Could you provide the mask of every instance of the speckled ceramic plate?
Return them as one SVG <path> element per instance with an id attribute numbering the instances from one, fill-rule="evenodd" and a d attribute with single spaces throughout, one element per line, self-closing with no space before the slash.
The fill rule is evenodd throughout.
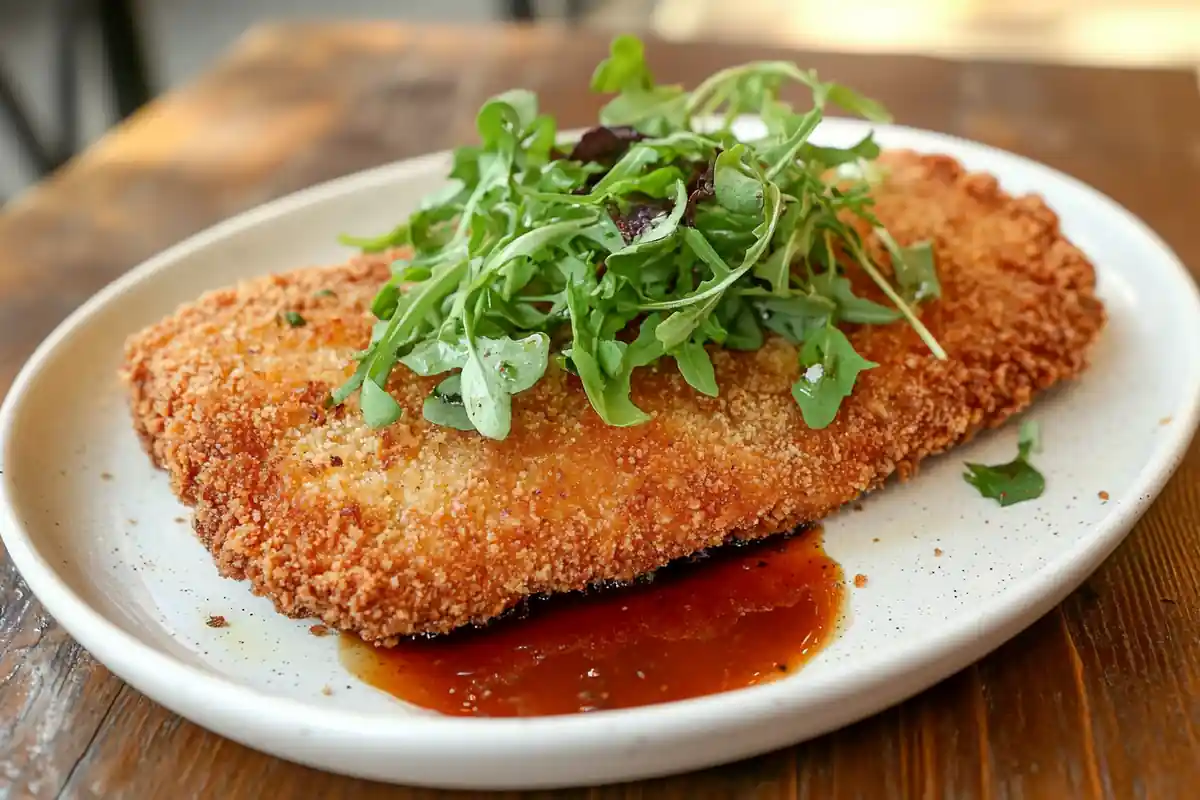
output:
<path id="1" fill-rule="evenodd" d="M 904 128 L 881 127 L 881 143 L 954 155 L 971 168 L 991 171 L 1011 193 L 1039 191 L 1060 214 L 1065 233 L 1093 258 L 1111 319 L 1086 377 L 1045 397 L 1031 412 L 1043 425 L 1044 449 L 1036 459 L 1049 481 L 1043 498 L 1003 510 L 969 488 L 961 479 L 962 461 L 1003 461 L 1014 452 L 1016 432 L 1012 425 L 929 463 L 918 480 L 871 496 L 863 512 L 836 516 L 827 524 L 826 549 L 849 574 L 867 573 L 870 585 L 852 592 L 846 631 L 796 676 L 765 686 L 673 704 L 573 716 L 512 720 L 446 718 L 405 705 L 354 681 L 338 663 L 336 639 L 310 636 L 309 623 L 282 618 L 241 583 L 222 580 L 187 525 L 188 514 L 140 450 L 115 375 L 124 337 L 207 289 L 255 274 L 344 259 L 334 237 L 343 230 L 385 229 L 438 184 L 448 160 L 440 154 L 352 176 L 269 204 L 192 238 L 134 270 L 85 304 L 49 337 L 19 376 L 0 414 L 0 515 L 6 547 L 30 586 L 57 620 L 105 665 L 149 696 L 203 726 L 256 748 L 321 768 L 395 782 L 464 787 L 529 787 L 608 782 L 692 769 L 749 756 L 828 731 L 902 700 L 985 655 L 1059 602 L 1112 551 L 1163 485 L 1185 450 L 1197 421 L 1200 389 L 1200 304 L 1195 287 L 1175 256 L 1144 225 L 1112 201 L 1067 176 L 1021 158 L 968 142 Z M 860 124 L 830 120 L 817 135 L 829 143 L 850 144 L 865 132 Z M 229 628 L 206 627 L 207 614 L 225 615 Z M 1171 358 L 1161 357 L 1164 340 L 1177 343 Z"/>

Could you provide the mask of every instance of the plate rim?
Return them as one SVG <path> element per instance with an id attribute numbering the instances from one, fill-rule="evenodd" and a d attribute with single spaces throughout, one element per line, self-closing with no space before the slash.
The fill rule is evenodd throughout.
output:
<path id="1" fill-rule="evenodd" d="M 762 723 L 814 708 L 842 706 L 822 732 L 843 726 L 905 700 L 986 655 L 1049 611 L 1101 564 L 1151 504 L 1184 458 L 1200 419 L 1200 359 L 1192 358 L 1189 382 L 1180 395 L 1197 400 L 1180 412 L 1129 485 L 1131 501 L 1118 505 L 1082 539 L 1025 578 L 1014 582 L 981 610 L 965 611 L 929 636 L 902 646 L 845 674 L 833 674 L 804 682 L 782 681 L 671 703 L 585 714 L 512 719 L 398 715 L 394 718 L 317 705 L 256 690 L 235 680 L 182 662 L 122 629 L 75 593 L 36 548 L 35 538 L 19 518 L 10 451 L 15 439 L 15 423 L 28 400 L 29 390 L 57 348 L 82 331 L 96 314 L 149 278 L 170 268 L 184 256 L 226 237 L 269 222 L 311 204 L 346 195 L 361 187 L 398 182 L 449 157 L 444 150 L 352 173 L 272 200 L 215 224 L 154 255 L 109 283 L 58 324 L 22 366 L 0 409 L 0 535 L 14 565 L 36 597 L 65 630 L 116 675 L 170 710 L 210 727 L 248 745 L 294 760 L 277 742 L 333 735 L 349 746 L 378 745 L 403 748 L 412 756 L 450 747 L 495 758 L 593 751 L 617 752 L 646 737 L 674 739 L 719 732 L 718 719 L 729 729 L 750 721 Z M 835 118 L 826 120 L 822 127 L 920 140 L 922 146 L 972 150 L 1012 161 L 1065 182 L 1092 206 L 1104 206 L 1172 268 L 1164 274 L 1161 292 L 1179 292 L 1195 311 L 1195 326 L 1200 341 L 1200 290 L 1179 257 L 1153 229 L 1117 201 L 1064 172 L 1015 153 L 956 136 L 900 125 L 880 125 Z M 726 761 L 760 753 L 730 741 Z M 515 744 L 514 733 L 538 737 L 537 744 Z M 889 685 L 887 703 L 868 699 Z M 338 769 L 343 772 L 379 778 L 380 773 Z M 777 747 L 794 739 L 777 734 Z M 644 770 L 638 777 L 663 773 Z"/>

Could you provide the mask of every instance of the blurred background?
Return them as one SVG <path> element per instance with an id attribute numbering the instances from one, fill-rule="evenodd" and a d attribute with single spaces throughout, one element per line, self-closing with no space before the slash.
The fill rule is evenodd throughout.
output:
<path id="1" fill-rule="evenodd" d="M 379 19 L 476 26 L 508 22 L 560 26 L 568 37 L 572 26 L 628 31 L 675 40 L 738 40 L 804 49 L 912 53 L 951 58 L 1026 59 L 1129 67 L 1200 67 L 1200 0 L 539 0 L 217 0 L 0 0 L 0 204 L 51 170 L 157 94 L 200 74 L 248 28 L 262 21 L 288 19 Z"/>

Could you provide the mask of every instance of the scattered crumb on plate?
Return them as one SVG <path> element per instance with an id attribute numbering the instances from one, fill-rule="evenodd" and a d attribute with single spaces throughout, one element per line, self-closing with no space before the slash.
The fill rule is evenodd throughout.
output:
<path id="1" fill-rule="evenodd" d="M 871 540 L 876 543 L 877 543 L 881 541 L 879 537 L 875 537 Z"/>
<path id="2" fill-rule="evenodd" d="M 100 473 L 101 480 L 109 481 L 113 480 L 114 476 L 108 472 L 104 472 Z"/>
<path id="3" fill-rule="evenodd" d="M 314 624 L 309 629 L 310 633 L 315 636 L 322 637 L 328 635 L 330 632 L 329 628 L 325 625 L 321 624 Z"/>
<path id="4" fill-rule="evenodd" d="M 321 693 L 326 696 L 330 696 L 334 693 L 330 686 L 327 685 L 322 687 Z"/>
<path id="5" fill-rule="evenodd" d="M 205 623 L 208 627 L 215 628 L 223 628 L 228 627 L 229 624 L 225 617 L 221 615 L 209 615 Z"/>
<path id="6" fill-rule="evenodd" d="M 1101 501 L 1107 502 L 1110 496 L 1108 492 L 1102 490 L 1098 492 L 1098 496 Z"/>
<path id="7" fill-rule="evenodd" d="M 867 584 L 868 580 L 866 575 L 860 573 L 855 575 L 854 580 L 854 584 L 856 588 L 864 588 Z"/>
<path id="8" fill-rule="evenodd" d="M 1171 416 L 1165 416 L 1159 420 L 1159 424 L 1164 426 L 1170 424 L 1174 418 Z"/>
<path id="9" fill-rule="evenodd" d="M 943 551 L 939 548 L 935 548 L 934 551 L 934 555 L 935 557 L 939 557 L 943 555 Z"/>
<path id="10" fill-rule="evenodd" d="M 178 517 L 178 516 L 174 518 L 174 522 L 181 524 L 185 524 L 187 520 L 183 517 Z"/>

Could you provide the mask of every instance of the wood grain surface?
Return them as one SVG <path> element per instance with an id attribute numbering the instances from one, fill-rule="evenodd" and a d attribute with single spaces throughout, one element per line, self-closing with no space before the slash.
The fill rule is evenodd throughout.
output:
<path id="1" fill-rule="evenodd" d="M 471 140 L 475 109 L 489 94 L 518 85 L 536 89 L 564 126 L 587 124 L 600 102 L 581 88 L 606 47 L 606 37 L 564 30 L 410 28 L 390 25 L 290 25 L 259 29 L 196 83 L 158 100 L 53 177 L 0 211 L 0 393 L 38 342 L 69 312 L 108 281 L 169 244 L 262 201 L 340 174 Z M 659 781 L 562 793 L 587 798 L 936 798 L 1192 797 L 1200 786 L 1200 447 L 1193 446 L 1175 478 L 1119 551 L 1066 603 L 990 657 L 897 708 L 819 740 L 739 764 Z M 783 53 L 742 46 L 661 43 L 651 55 L 660 79 L 693 83 L 716 68 L 756 57 L 791 57 L 883 100 L 903 123 L 956 134 L 1014 150 L 1073 174 L 1116 198 L 1152 225 L 1195 271 L 1200 264 L 1200 96 L 1194 74 L 875 56 Z M 390 787 L 328 775 L 268 757 L 201 730 L 121 684 L 54 624 L 6 562 L 0 569 L 0 794 L 7 797 L 250 798 L 270 797 L 425 798 L 460 795 Z"/>

